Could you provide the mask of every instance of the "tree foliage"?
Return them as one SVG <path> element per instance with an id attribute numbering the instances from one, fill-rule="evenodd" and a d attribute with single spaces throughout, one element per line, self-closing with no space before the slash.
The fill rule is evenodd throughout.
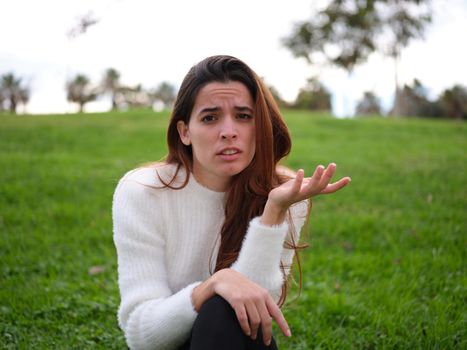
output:
<path id="1" fill-rule="evenodd" d="M 273 86 L 272 85 L 268 85 L 268 88 L 272 96 L 277 104 L 280 108 L 289 107 L 289 105 L 282 97 L 277 89 Z"/>
<path id="2" fill-rule="evenodd" d="M 404 85 L 403 89 L 398 89 L 393 109 L 389 114 L 394 114 L 394 109 L 398 107 L 400 115 L 406 116 L 429 117 L 443 117 L 445 114 L 442 103 L 438 100 L 432 101 L 428 98 L 428 91 L 418 79 L 414 79 L 412 85 Z"/>
<path id="3" fill-rule="evenodd" d="M 97 96 L 97 90 L 92 87 L 89 80 L 86 76 L 82 74 L 78 74 L 75 78 L 70 81 L 66 83 L 67 93 L 67 99 L 71 102 L 78 103 L 79 107 L 79 112 L 82 113 L 84 109 L 84 105 L 89 102 L 95 100 Z"/>
<path id="4" fill-rule="evenodd" d="M 145 90 L 141 84 L 134 86 L 126 86 L 122 85 L 118 90 L 116 98 L 116 102 L 119 108 L 121 109 L 136 108 L 149 107 L 151 103 L 149 93 Z"/>
<path id="5" fill-rule="evenodd" d="M 159 86 L 150 93 L 150 97 L 153 104 L 158 101 L 162 102 L 164 106 L 164 108 L 171 109 L 175 101 L 176 95 L 176 91 L 175 87 L 171 84 L 167 82 L 163 82 L 159 84 Z"/>
<path id="6" fill-rule="evenodd" d="M 310 63 L 322 60 L 343 68 L 350 72 L 354 66 L 367 60 L 368 56 L 375 51 L 380 51 L 384 54 L 396 57 L 400 54 L 401 49 L 407 45 L 410 39 L 422 36 L 426 24 L 431 21 L 431 11 L 427 5 L 430 0 L 335 0 L 330 2 L 328 6 L 314 15 L 310 20 L 297 23 L 292 32 L 284 41 L 285 46 L 289 48 L 295 56 L 304 58 Z"/>
<path id="7" fill-rule="evenodd" d="M 1 76 L 0 87 L 0 110 L 7 109 L 12 113 L 16 113 L 17 108 L 18 104 L 25 104 L 29 101 L 30 93 L 30 89 L 22 83 L 22 78 L 17 77 L 12 73 L 8 73 Z"/>
<path id="8" fill-rule="evenodd" d="M 459 85 L 455 85 L 454 87 L 445 90 L 442 94 L 440 99 L 445 111 L 445 113 L 449 118 L 458 119 L 467 119 L 467 91 L 466 87 Z"/>
<path id="9" fill-rule="evenodd" d="M 293 106 L 297 108 L 315 110 L 324 110 L 328 111 L 331 110 L 331 95 L 327 89 L 319 82 L 317 78 L 309 78 L 306 85 L 300 89 L 294 104 Z"/>
<path id="10" fill-rule="evenodd" d="M 102 92 L 111 94 L 112 106 L 112 110 L 116 110 L 118 108 L 117 101 L 117 93 L 121 87 L 119 79 L 120 79 L 120 73 L 116 69 L 112 68 L 108 68 L 105 72 L 100 85 Z"/>
<path id="11" fill-rule="evenodd" d="M 381 106 L 380 101 L 375 95 L 373 92 L 368 91 L 364 93 L 364 95 L 362 99 L 358 104 L 356 108 L 356 114 L 359 115 L 381 115 Z"/>

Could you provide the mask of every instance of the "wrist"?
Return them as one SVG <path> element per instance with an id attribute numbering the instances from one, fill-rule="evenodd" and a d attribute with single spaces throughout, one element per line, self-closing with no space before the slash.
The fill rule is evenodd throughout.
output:
<path id="1" fill-rule="evenodd" d="M 260 220 L 260 223 L 268 226 L 279 225 L 283 223 L 285 219 L 288 208 L 284 208 L 275 204 L 269 200 L 266 203 L 263 213 Z"/>
<path id="2" fill-rule="evenodd" d="M 197 286 L 193 289 L 191 297 L 193 306 L 197 313 L 200 309 L 204 302 L 215 294 L 214 291 L 214 284 L 213 277 L 215 276 L 212 276 Z"/>

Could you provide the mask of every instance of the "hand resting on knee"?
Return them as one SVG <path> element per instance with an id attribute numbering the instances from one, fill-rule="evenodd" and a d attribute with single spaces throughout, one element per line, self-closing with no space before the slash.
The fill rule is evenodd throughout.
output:
<path id="1" fill-rule="evenodd" d="M 245 334 L 249 336 L 253 339 L 256 339 L 258 329 L 261 325 L 264 343 L 269 346 L 272 336 L 272 322 L 273 318 L 285 336 L 289 337 L 291 334 L 289 327 L 280 309 L 272 297 L 267 290 L 245 277 L 240 273 L 234 270 L 227 268 L 217 272 L 193 290 L 192 297 L 194 308 L 199 311 L 203 303 L 212 296 L 217 294 L 223 298 L 231 305 L 235 312 L 240 325 Z"/>

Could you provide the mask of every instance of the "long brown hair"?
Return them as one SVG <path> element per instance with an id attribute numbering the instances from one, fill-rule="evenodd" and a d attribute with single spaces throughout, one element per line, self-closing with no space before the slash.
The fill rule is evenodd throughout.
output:
<path id="1" fill-rule="evenodd" d="M 262 214 L 270 191 L 285 181 L 284 177 L 280 176 L 276 171 L 277 163 L 291 151 L 291 139 L 278 107 L 269 90 L 255 72 L 239 59 L 229 56 L 213 56 L 205 59 L 192 67 L 184 79 L 178 93 L 168 128 L 167 137 L 169 151 L 166 162 L 178 165 L 173 179 L 165 185 L 171 188 L 183 188 L 188 182 L 193 163 L 193 156 L 191 146 L 187 146 L 182 143 L 177 130 L 177 124 L 180 120 L 188 124 L 196 98 L 201 88 L 212 82 L 223 82 L 236 81 L 245 85 L 253 98 L 256 136 L 256 150 L 252 162 L 240 173 L 234 176 L 226 193 L 225 218 L 221 231 L 221 240 L 216 262 L 215 271 L 230 267 L 237 258 L 250 220 Z M 172 187 L 181 167 L 187 168 L 185 180 L 180 187 Z M 295 249 L 296 245 L 292 242 L 291 248 Z"/>

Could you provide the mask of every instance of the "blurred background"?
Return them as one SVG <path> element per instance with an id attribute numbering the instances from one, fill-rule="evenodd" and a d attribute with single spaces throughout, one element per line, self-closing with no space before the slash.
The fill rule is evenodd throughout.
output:
<path id="1" fill-rule="evenodd" d="M 3 2 L 0 26 L 0 73 L 2 80 L 3 109 L 13 108 L 5 91 L 10 86 L 19 85 L 17 113 L 53 113 L 76 112 L 81 104 L 71 103 L 78 98 L 85 111 L 107 111 L 112 107 L 152 106 L 156 109 L 169 107 L 184 75 L 193 64 L 210 55 L 229 54 L 244 60 L 271 86 L 284 105 L 324 110 L 330 108 L 335 116 L 346 117 L 369 111 L 384 114 L 430 114 L 435 116 L 458 113 L 440 110 L 454 108 L 447 100 L 465 97 L 467 78 L 467 48 L 462 39 L 467 31 L 467 2 L 459 0 L 356 1 L 296 0 L 292 3 L 278 0 L 238 1 L 229 5 L 212 0 L 156 2 L 143 0 L 55 1 L 17 0 Z M 400 89 L 399 104 L 395 104 L 396 86 Z M 314 102 L 309 95 L 315 91 Z"/>
<path id="2" fill-rule="evenodd" d="M 301 252 L 302 288 L 296 263 L 288 298 L 283 310 L 294 335 L 289 340 L 275 332 L 280 349 L 467 349 L 467 265 L 467 125 L 467 44 L 467 2 L 463 0 L 244 0 L 231 1 L 197 0 L 146 1 L 141 0 L 17 0 L 0 2 L 0 349 L 127 349 L 116 316 L 119 303 L 116 253 L 112 238 L 111 198 L 119 179 L 131 169 L 167 155 L 166 131 L 177 89 L 191 66 L 209 55 L 228 54 L 241 58 L 263 77 L 278 102 L 293 139 L 292 151 L 283 164 L 309 173 L 319 164 L 337 163 L 336 178 L 351 176 L 351 184 L 334 195 L 314 197 L 309 225 L 302 231 L 302 241 L 310 246 Z"/>

